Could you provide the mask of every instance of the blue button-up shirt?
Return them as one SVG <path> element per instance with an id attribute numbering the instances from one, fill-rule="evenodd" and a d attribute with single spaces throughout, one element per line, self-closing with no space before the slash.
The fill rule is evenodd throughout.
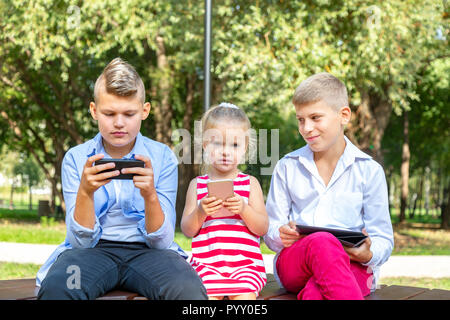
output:
<path id="1" fill-rule="evenodd" d="M 274 170 L 266 203 L 266 207 L 269 217 L 269 229 L 264 239 L 268 247 L 279 254 L 283 247 L 280 237 L 279 228 L 291 220 L 299 224 L 359 231 L 365 228 L 369 235 L 372 242 L 370 249 L 373 254 L 372 259 L 364 265 L 370 266 L 374 273 L 374 290 L 378 279 L 379 268 L 389 257 L 392 251 L 394 243 L 393 232 L 389 211 L 387 185 L 382 167 L 368 155 L 362 152 L 345 137 L 346 145 L 344 152 L 338 161 L 330 181 L 326 186 L 315 165 L 313 152 L 307 145 L 284 156 L 277 164 Z M 277 279 L 276 266 L 276 259 L 274 259 L 274 272 Z"/>
<path id="2" fill-rule="evenodd" d="M 83 170 L 86 162 L 89 157 L 99 153 L 105 153 L 102 141 L 102 135 L 98 133 L 95 138 L 70 149 L 66 154 L 62 163 L 62 186 L 66 209 L 66 223 L 67 233 L 65 241 L 53 252 L 37 273 L 36 285 L 40 286 L 50 267 L 64 250 L 72 248 L 91 248 L 95 246 L 102 236 L 102 223 L 112 219 L 105 219 L 105 215 L 113 208 L 120 207 L 128 222 L 135 221 L 136 228 L 132 228 L 128 225 L 115 230 L 117 234 L 114 240 L 119 241 L 141 241 L 146 243 L 149 248 L 172 249 L 187 259 L 186 253 L 174 242 L 174 237 L 176 217 L 175 205 L 176 201 L 178 176 L 178 162 L 173 152 L 165 145 L 138 134 L 133 149 L 125 158 L 132 158 L 138 154 L 146 156 L 151 159 L 154 175 L 154 183 L 160 204 L 165 216 L 162 226 L 156 231 L 152 233 L 147 233 L 145 227 L 145 204 L 139 189 L 135 187 L 132 180 L 125 180 L 120 182 L 120 196 L 117 200 L 113 183 L 108 183 L 94 192 L 95 224 L 93 229 L 83 227 L 74 220 L 74 212 L 78 190 Z"/>

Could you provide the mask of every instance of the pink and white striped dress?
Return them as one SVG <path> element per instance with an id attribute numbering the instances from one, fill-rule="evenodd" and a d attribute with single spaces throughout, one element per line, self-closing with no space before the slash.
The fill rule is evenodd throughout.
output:
<path id="1" fill-rule="evenodd" d="M 224 208 L 215 215 L 206 218 L 199 232 L 192 240 L 192 256 L 190 262 L 201 278 L 209 296 L 222 296 L 237 295 L 254 292 L 257 296 L 267 282 L 263 258 L 260 249 L 260 239 L 249 230 L 239 215 L 235 215 Z M 244 198 L 244 202 L 248 203 L 250 191 L 250 180 L 249 175 L 239 173 L 234 182 L 234 192 Z M 208 194 L 207 187 L 208 175 L 197 177 L 197 203 Z"/>

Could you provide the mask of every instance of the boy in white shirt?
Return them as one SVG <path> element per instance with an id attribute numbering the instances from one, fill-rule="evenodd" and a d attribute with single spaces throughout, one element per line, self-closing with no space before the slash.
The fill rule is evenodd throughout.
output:
<path id="1" fill-rule="evenodd" d="M 389 258 L 393 248 L 393 232 L 389 212 L 387 187 L 384 172 L 381 166 L 368 155 L 362 152 L 345 137 L 344 128 L 351 118 L 346 87 L 340 80 L 327 73 L 319 73 L 308 78 L 297 87 L 293 99 L 300 132 L 307 145 L 288 154 L 279 161 L 275 167 L 266 204 L 270 223 L 269 230 L 264 239 L 269 248 L 278 253 L 274 262 L 275 277 L 287 290 L 298 294 L 297 299 L 362 299 L 376 287 L 379 267 Z M 356 248 L 344 247 L 331 233 L 319 232 L 306 236 L 298 234 L 295 224 L 360 231 L 369 236 L 362 245 Z"/>

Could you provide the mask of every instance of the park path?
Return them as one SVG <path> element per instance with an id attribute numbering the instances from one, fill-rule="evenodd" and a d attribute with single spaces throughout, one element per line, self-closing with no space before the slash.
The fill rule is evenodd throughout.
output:
<path id="1" fill-rule="evenodd" d="M 380 278 L 389 277 L 426 277 L 435 278 L 450 277 L 450 256 L 391 256 L 387 262 L 381 267 L 380 274 Z M 58 245 L 36 244 L 32 244 L 5 242 L 0 242 L 0 262 L 32 263 L 37 264 L 43 264 L 57 246 Z M 273 273 L 273 261 L 274 255 L 268 254 L 263 255 L 267 273 Z M 186 253 L 191 254 L 187 250 Z"/>

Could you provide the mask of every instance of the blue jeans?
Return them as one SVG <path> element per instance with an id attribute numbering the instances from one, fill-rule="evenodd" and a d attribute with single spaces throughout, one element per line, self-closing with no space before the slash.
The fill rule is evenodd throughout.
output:
<path id="1" fill-rule="evenodd" d="M 207 299 L 206 290 L 197 274 L 184 258 L 174 251 L 148 248 L 145 243 L 131 243 L 100 240 L 96 247 L 90 248 L 68 249 L 62 253 L 51 267 L 41 286 L 38 295 L 38 299 L 94 299 L 114 289 L 119 289 L 134 292 L 153 300 L 161 299 L 172 300 L 198 300 Z"/>

